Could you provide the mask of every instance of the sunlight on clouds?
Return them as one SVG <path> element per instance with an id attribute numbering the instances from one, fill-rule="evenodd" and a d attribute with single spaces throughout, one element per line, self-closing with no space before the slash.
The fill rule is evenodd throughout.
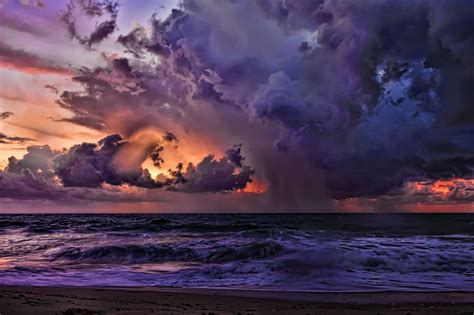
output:
<path id="1" fill-rule="evenodd" d="M 149 158 L 142 163 L 142 167 L 149 170 L 154 179 L 161 174 L 166 176 L 170 175 L 168 170 L 173 169 L 181 162 L 185 166 L 189 163 L 196 164 L 211 152 L 218 157 L 223 156 L 223 149 L 211 143 L 207 140 L 194 135 L 185 133 L 180 130 L 164 130 L 152 127 L 147 127 L 139 130 L 127 138 L 135 144 L 120 152 L 115 160 L 126 169 L 125 165 L 134 164 L 136 160 L 140 160 L 141 156 L 136 156 L 144 153 L 146 147 L 153 143 L 163 145 L 164 149 L 162 156 L 164 160 L 160 168 L 155 167 Z M 173 132 L 178 137 L 178 142 L 166 143 L 163 139 L 163 134 L 167 131 Z"/>
<path id="2" fill-rule="evenodd" d="M 471 194 L 474 189 L 474 179 L 454 178 L 453 179 L 441 180 L 430 181 L 416 182 L 407 183 L 405 187 L 408 194 L 421 194 L 430 195 L 436 198 L 447 199 L 455 195 L 464 194 L 462 195 Z"/>
<path id="3" fill-rule="evenodd" d="M 244 189 L 237 191 L 240 193 L 262 194 L 268 190 L 269 182 L 266 180 L 255 176 L 252 181 L 253 182 L 248 183 Z"/>

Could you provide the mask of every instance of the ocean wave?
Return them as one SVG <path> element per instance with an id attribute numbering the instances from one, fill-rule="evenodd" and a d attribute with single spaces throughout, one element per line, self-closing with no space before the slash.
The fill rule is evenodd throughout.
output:
<path id="1" fill-rule="evenodd" d="M 362 235 L 391 236 L 442 235 L 472 235 L 472 216 L 465 215 L 435 216 L 401 215 L 344 215 L 340 214 L 324 215 L 298 215 L 290 217 L 279 215 L 165 215 L 158 215 L 7 215 L 0 215 L 0 230 L 22 228 L 26 232 L 32 234 L 43 234 L 59 232 L 68 230 L 75 233 L 114 232 L 154 232 L 158 233 L 170 231 L 196 233 L 238 233 L 245 237 L 255 235 L 255 237 L 274 237 L 283 232 L 289 234 L 293 231 L 304 233 L 320 233 L 323 229 L 326 234 L 337 234 L 341 237 L 352 237 Z M 453 223 L 446 226 L 446 219 Z"/>
<path id="2" fill-rule="evenodd" d="M 72 262 L 103 263 L 148 263 L 174 261 L 214 263 L 225 263 L 235 261 L 261 259 L 276 256 L 282 252 L 284 248 L 283 245 L 270 241 L 234 246 L 218 246 L 211 248 L 203 248 L 199 249 L 189 247 L 166 245 L 147 244 L 141 245 L 133 244 L 100 246 L 87 248 L 73 247 L 63 249 L 55 253 L 51 256 L 51 260 L 66 260 Z"/>
<path id="3" fill-rule="evenodd" d="M 190 248 L 177 248 L 167 245 L 144 245 L 129 244 L 125 245 L 116 245 L 102 246 L 87 248 L 73 247 L 64 249 L 51 256 L 52 260 L 62 259 L 74 262 L 103 263 L 139 263 L 181 260 L 195 260 L 197 256 L 195 250 Z"/>
<path id="4" fill-rule="evenodd" d="M 267 286 L 280 289 L 292 288 L 297 289 L 307 288 L 325 290 L 348 289 L 424 289 L 437 290 L 462 288 L 474 290 L 473 272 L 474 268 L 473 216 L 418 216 L 298 215 L 292 216 L 244 215 L 5 215 L 0 215 L 0 256 L 5 258 L 0 270 L 0 282 L 5 283 L 74 284 L 80 278 L 83 285 L 170 285 L 194 287 L 199 286 Z"/>
<path id="5" fill-rule="evenodd" d="M 139 244 L 109 245 L 90 247 L 74 247 L 64 248 L 52 254 L 49 259 L 56 261 L 60 260 L 72 263 L 105 264 L 127 264 L 173 262 L 212 264 L 221 264 L 237 262 L 250 262 L 268 259 L 268 267 L 283 273 L 296 275 L 326 272 L 337 272 L 341 271 L 354 272 L 397 272 L 401 273 L 424 272 L 451 272 L 463 274 L 474 271 L 473 251 L 468 249 L 463 254 L 456 249 L 438 248 L 434 247 L 427 251 L 429 244 L 425 244 L 422 251 L 414 251 L 414 246 L 398 247 L 394 249 L 382 248 L 359 247 L 354 244 L 352 248 L 341 242 L 335 242 L 328 244 L 315 244 L 308 246 L 302 246 L 296 242 L 279 242 L 272 240 L 266 240 L 242 244 L 237 243 L 224 245 L 220 243 L 205 242 L 181 244 Z"/>
<path id="6" fill-rule="evenodd" d="M 231 232 L 248 231 L 257 230 L 263 227 L 257 224 L 247 223 L 228 223 L 230 224 L 222 223 L 197 223 L 193 222 L 185 223 L 187 222 L 179 224 L 173 224 L 166 227 L 165 229 L 169 230 L 173 230 L 185 232 L 198 233 L 208 233 L 216 232 L 214 233 L 225 232 Z"/>
<path id="7" fill-rule="evenodd" d="M 241 246 L 223 247 L 215 249 L 205 254 L 204 262 L 229 262 L 233 261 L 262 259 L 277 256 L 283 252 L 285 248 L 283 245 L 273 241 L 265 241 L 252 244 L 249 244 Z"/>
<path id="8" fill-rule="evenodd" d="M 346 272 L 416 273 L 431 272 L 465 274 L 471 273 L 474 269 L 473 250 L 467 250 L 461 255 L 457 250 L 453 251 L 445 249 L 432 249 L 431 252 L 427 250 L 421 254 L 413 250 L 413 248 L 405 248 L 393 251 L 373 250 L 360 250 L 357 248 L 350 250 L 342 250 L 340 246 L 322 246 L 300 251 L 296 251 L 275 262 L 273 269 L 290 274 L 309 274 L 314 273 L 348 271 Z"/>
<path id="9" fill-rule="evenodd" d="M 0 228 L 13 228 L 22 227 L 28 225 L 26 222 L 17 220 L 0 220 Z"/>
<path id="10" fill-rule="evenodd" d="M 0 228 L 24 228 L 24 231 L 31 234 L 41 234 L 54 233 L 60 231 L 70 230 L 76 233 L 113 232 L 168 232 L 172 231 L 194 233 L 207 233 L 248 232 L 265 228 L 260 225 L 249 223 L 236 223 L 210 222 L 178 222 L 174 220 L 163 218 L 156 218 L 150 219 L 140 218 L 140 220 L 135 220 L 127 221 L 123 219 L 93 219 L 88 221 L 82 220 L 75 221 L 71 218 L 66 220 L 52 220 L 32 221 L 28 220 L 22 221 L 16 221 L 8 220 L 0 221 Z"/>

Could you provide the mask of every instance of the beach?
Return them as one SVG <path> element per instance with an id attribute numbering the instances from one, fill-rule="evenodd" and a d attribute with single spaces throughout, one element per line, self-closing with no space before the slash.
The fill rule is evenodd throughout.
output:
<path id="1" fill-rule="evenodd" d="M 465 315 L 474 313 L 474 294 L 470 292 L 358 292 L 351 293 L 341 292 L 334 293 L 328 292 L 321 293 L 269 291 L 257 290 L 156 288 L 107 288 L 4 286 L 0 286 L 0 311 L 1 315 L 20 314 L 78 314 L 190 314 L 240 314 L 244 315 L 257 314 L 401 314 L 461 314 Z"/>

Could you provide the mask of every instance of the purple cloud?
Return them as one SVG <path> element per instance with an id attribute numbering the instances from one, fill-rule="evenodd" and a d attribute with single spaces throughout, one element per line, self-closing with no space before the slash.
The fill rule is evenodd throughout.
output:
<path id="1" fill-rule="evenodd" d="M 65 11 L 61 14 L 60 19 L 65 25 L 68 34 L 70 38 L 78 41 L 82 45 L 90 49 L 93 46 L 101 42 L 110 36 L 117 28 L 117 19 L 119 3 L 111 0 L 102 1 L 92 0 L 94 1 L 74 0 L 70 0 Z M 76 15 L 81 13 L 90 18 L 98 18 L 106 16 L 107 20 L 102 21 L 95 25 L 95 29 L 88 35 L 81 35 L 77 28 Z"/>
<path id="2" fill-rule="evenodd" d="M 49 73 L 67 76 L 71 75 L 75 72 L 70 68 L 57 65 L 34 54 L 21 49 L 17 49 L 7 44 L 0 41 L 0 67 L 10 68 L 29 73 Z"/>
<path id="3" fill-rule="evenodd" d="M 118 134 L 108 136 L 96 143 L 84 143 L 72 146 L 69 150 L 60 152 L 51 150 L 50 146 L 30 146 L 22 159 L 11 157 L 5 170 L 0 172 L 0 187 L 2 191 L 0 198 L 66 200 L 86 192 L 90 189 L 96 189 L 93 194 L 95 200 L 99 191 L 111 192 L 105 186 L 117 186 L 150 189 L 165 188 L 169 191 L 182 192 L 228 192 L 239 189 L 243 189 L 249 183 L 254 172 L 250 167 L 242 164 L 243 158 L 240 152 L 240 145 L 229 149 L 222 159 L 216 160 L 213 155 L 209 155 L 196 165 L 189 164 L 186 171 L 182 173 L 182 164 L 174 171 L 170 171 L 171 176 L 164 180 L 153 179 L 148 169 L 142 169 L 141 164 L 148 158 L 152 159 L 155 167 L 160 167 L 163 161 L 162 154 L 165 148 L 159 143 L 150 143 L 146 148 L 144 154 L 136 161 L 126 167 L 117 162 L 120 151 L 133 144 L 125 140 Z M 176 142 L 177 138 L 171 132 L 166 132 L 163 137 L 164 142 Z M 87 195 L 82 197 L 88 199 Z"/>
<path id="4" fill-rule="evenodd" d="M 84 70 L 73 80 L 83 85 L 83 92 L 62 92 L 59 104 L 74 115 L 68 121 L 101 130 L 109 128 L 110 114 L 122 112 L 135 112 L 134 118 L 124 123 L 127 135 L 146 126 L 161 126 L 170 120 L 190 133 L 201 134 L 220 143 L 241 143 L 252 149 L 249 159 L 270 183 L 269 192 L 287 204 L 311 203 L 316 198 L 341 198 L 384 195 L 393 191 L 414 178 L 435 178 L 441 174 L 470 176 L 474 154 L 474 113 L 471 105 L 474 100 L 473 34 L 474 6 L 471 1 L 460 1 L 453 5 L 451 1 L 381 1 L 373 2 L 320 0 L 222 2 L 186 0 L 163 21 L 152 15 L 150 22 L 151 33 L 141 26 L 117 38 L 129 57 L 113 60 L 105 67 Z M 219 161 L 211 156 L 182 173 L 182 165 L 175 173 L 188 178 L 181 188 L 196 192 L 203 187 L 225 187 L 230 182 L 239 183 L 231 169 L 237 160 L 229 156 Z M 199 175 L 220 173 L 225 183 L 202 180 Z M 241 170 L 243 183 L 247 181 L 250 170 Z M 283 168 L 292 168 L 293 174 L 284 174 Z"/>

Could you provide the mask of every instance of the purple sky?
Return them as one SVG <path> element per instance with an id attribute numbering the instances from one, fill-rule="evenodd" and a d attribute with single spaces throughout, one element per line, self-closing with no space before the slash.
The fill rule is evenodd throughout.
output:
<path id="1" fill-rule="evenodd" d="M 344 211 L 473 211 L 474 125 L 474 2 L 466 0 L 377 1 L 297 0 L 199 1 L 91 0 L 1 0 L 0 13 L 0 212 L 62 211 L 104 211 L 241 212 Z"/>

